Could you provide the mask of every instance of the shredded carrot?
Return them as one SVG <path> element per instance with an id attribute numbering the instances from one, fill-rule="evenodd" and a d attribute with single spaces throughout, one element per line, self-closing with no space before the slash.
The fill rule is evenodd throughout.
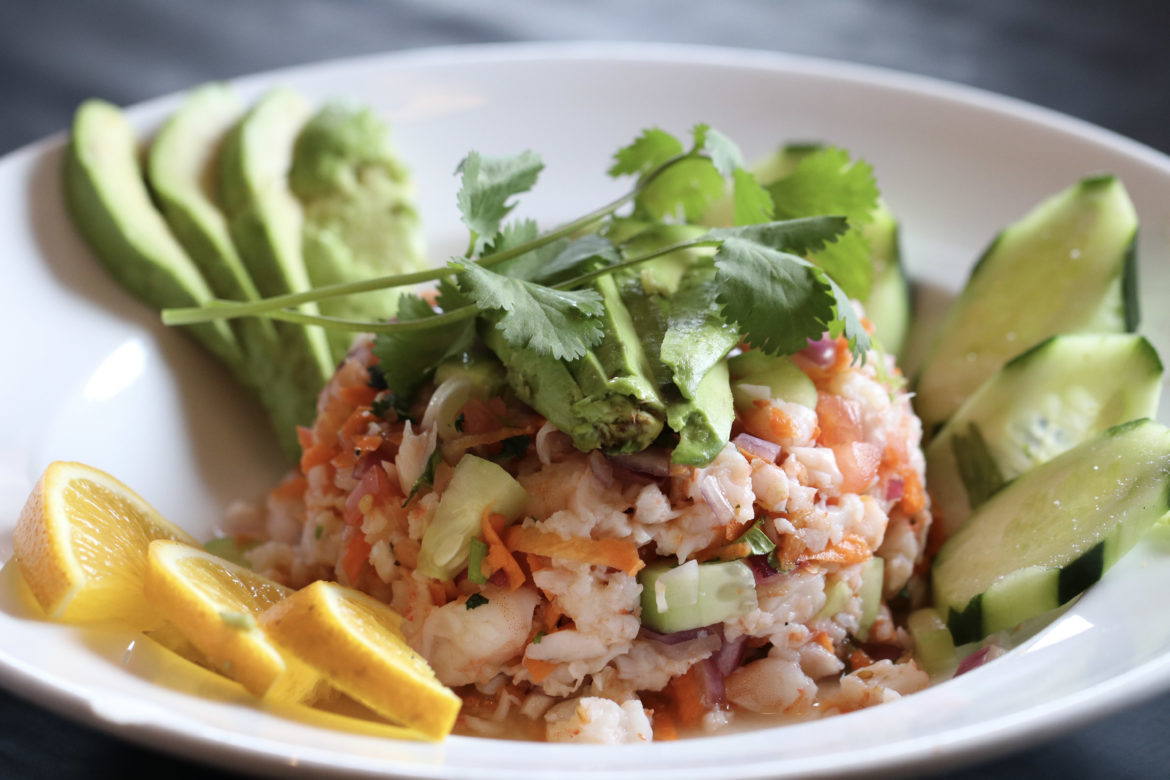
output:
<path id="1" fill-rule="evenodd" d="M 871 665 L 875 662 L 865 651 L 860 648 L 855 648 L 848 657 L 849 665 L 851 672 Z"/>
<path id="2" fill-rule="evenodd" d="M 544 609 L 542 619 L 548 633 L 556 630 L 560 619 L 565 614 L 558 601 L 554 596 L 548 600 Z"/>
<path id="3" fill-rule="evenodd" d="M 353 410 L 341 427 L 338 433 L 339 438 L 344 442 L 351 440 L 362 430 L 366 428 L 370 422 L 378 420 L 369 406 L 359 406 Z"/>
<path id="4" fill-rule="evenodd" d="M 437 606 L 442 606 L 447 603 L 447 593 L 443 583 L 433 580 L 428 582 L 428 587 L 432 601 Z"/>
<path id="5" fill-rule="evenodd" d="M 306 473 L 316 466 L 329 462 L 336 452 L 336 448 L 334 444 L 330 442 L 323 442 L 314 445 L 303 451 L 300 463 L 302 473 Z"/>
<path id="6" fill-rule="evenodd" d="M 703 702 L 698 670 L 697 666 L 692 666 L 686 673 L 671 680 L 668 687 L 668 692 L 674 702 L 681 726 L 698 726 L 707 710 Z"/>
<path id="7" fill-rule="evenodd" d="M 700 563 L 715 560 L 729 561 L 747 557 L 750 553 L 750 547 L 744 542 L 729 544 L 719 541 L 709 546 L 692 554 L 690 558 Z"/>
<path id="8" fill-rule="evenodd" d="M 493 444 L 517 436 L 525 436 L 532 435 L 538 428 L 530 427 L 507 427 L 499 428 L 493 431 L 463 436 L 452 441 L 444 446 L 444 454 L 453 460 L 457 460 L 463 453 L 475 447 Z"/>
<path id="9" fill-rule="evenodd" d="M 678 739 L 678 733 L 673 718 L 668 712 L 662 711 L 655 711 L 653 715 L 652 722 L 653 735 L 655 741 L 674 741 Z"/>
<path id="10" fill-rule="evenodd" d="M 901 510 L 908 516 L 913 516 L 925 509 L 925 496 L 922 484 L 917 472 L 909 468 L 903 468 L 902 473 L 904 484 L 903 493 L 900 503 Z"/>
<path id="11" fill-rule="evenodd" d="M 379 391 L 375 388 L 365 385 L 350 385 L 352 386 L 343 387 L 338 390 L 339 397 L 347 403 L 353 406 L 368 406 L 372 404 Z"/>
<path id="12" fill-rule="evenodd" d="M 498 571 L 503 571 L 507 577 L 510 590 L 515 591 L 525 582 L 525 574 L 509 550 L 501 539 L 500 534 L 507 524 L 507 518 L 499 514 L 485 513 L 481 518 L 482 539 L 488 546 L 488 553 L 485 561 L 492 574 Z"/>
<path id="13" fill-rule="evenodd" d="M 371 552 L 371 547 L 360 529 L 355 528 L 347 541 L 341 564 L 343 572 L 351 585 L 356 583 L 364 566 L 368 562 Z"/>
<path id="14" fill-rule="evenodd" d="M 812 636 L 812 641 L 818 644 L 831 653 L 835 653 L 835 649 L 833 645 L 832 641 L 827 632 L 823 631 L 819 631 Z"/>
<path id="15" fill-rule="evenodd" d="M 556 668 L 558 664 L 548 661 L 535 659 L 525 656 L 522 661 L 522 665 L 529 671 L 530 675 L 535 683 L 539 684 L 553 672 Z"/>
<path id="16" fill-rule="evenodd" d="M 470 399 L 463 407 L 460 412 L 463 417 L 462 431 L 466 434 L 474 435 L 486 433 L 506 426 L 505 417 L 508 411 L 502 399 L 494 397 L 486 401 L 476 398 Z"/>
<path id="17" fill-rule="evenodd" d="M 807 547 L 800 538 L 792 534 L 787 534 L 782 536 L 780 543 L 777 550 L 777 557 L 785 570 L 795 567 L 801 559 Z"/>
<path id="18" fill-rule="evenodd" d="M 644 567 L 634 542 L 614 539 L 602 539 L 598 540 L 577 538 L 565 539 L 556 533 L 543 531 L 535 527 L 513 526 L 506 533 L 506 545 L 511 551 L 528 553 L 606 566 L 620 570 L 631 577 Z"/>
<path id="19" fill-rule="evenodd" d="M 297 474 L 287 478 L 269 493 L 274 498 L 280 500 L 293 500 L 302 498 L 307 488 L 307 480 L 303 475 Z"/>
<path id="20" fill-rule="evenodd" d="M 802 556 L 802 560 L 814 561 L 820 563 L 847 565 L 857 564 L 872 558 L 873 554 L 869 546 L 863 538 L 854 534 L 845 534 L 841 541 L 828 547 L 823 551 Z"/>

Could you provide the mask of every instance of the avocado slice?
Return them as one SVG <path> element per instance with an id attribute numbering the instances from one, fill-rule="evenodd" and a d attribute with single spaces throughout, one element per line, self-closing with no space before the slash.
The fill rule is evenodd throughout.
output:
<path id="1" fill-rule="evenodd" d="M 219 152 L 227 136 L 243 113 L 243 105 L 232 89 L 224 84 L 209 84 L 195 89 L 159 132 L 150 150 L 148 164 L 149 183 L 174 234 L 201 270 L 218 297 L 235 300 L 258 300 L 261 296 L 231 238 L 228 220 L 217 204 L 215 195 L 219 172 Z M 302 382 L 295 371 L 299 361 L 284 354 L 299 343 L 286 348 L 278 334 L 276 323 L 262 318 L 240 318 L 230 323 L 247 356 L 257 392 L 285 451 L 294 456 L 299 450 L 295 432 L 297 426 L 310 423 L 319 386 L 315 381 Z"/>
<path id="2" fill-rule="evenodd" d="M 304 210 L 303 243 L 304 259 L 310 281 L 314 287 L 426 268 L 421 228 L 412 180 L 391 146 L 387 126 L 370 109 L 334 103 L 319 110 L 300 133 L 294 148 L 290 183 Z M 381 319 L 395 315 L 401 289 L 391 288 L 320 302 L 320 310 L 327 315 L 353 319 Z M 352 340 L 352 333 L 331 330 L 327 335 L 335 360 L 345 355 Z"/>
<path id="3" fill-rule="evenodd" d="M 672 462 L 700 467 L 709 465 L 728 443 L 734 418 L 734 407 L 727 360 L 720 360 L 707 372 L 699 383 L 693 398 L 676 401 L 668 405 L 667 418 L 670 427 L 679 433 L 679 442 L 672 452 Z"/>
<path id="4" fill-rule="evenodd" d="M 91 99 L 83 102 L 75 114 L 72 137 L 64 158 L 64 186 L 67 204 L 76 226 L 110 273 L 135 296 L 155 308 L 199 306 L 213 299 L 212 291 L 188 255 L 169 230 L 163 218 L 153 205 L 142 177 L 136 135 L 117 107 L 105 101 Z M 185 329 L 222 360 L 245 382 L 249 381 L 243 349 L 228 324 L 223 321 L 189 326 Z"/>
<path id="5" fill-rule="evenodd" d="M 301 234 L 303 219 L 301 208 L 287 184 L 294 141 L 311 113 L 308 103 L 295 91 L 279 87 L 261 98 L 228 135 L 220 155 L 219 195 L 228 219 L 230 234 L 260 294 L 270 296 L 307 291 L 311 286 L 303 260 Z M 324 332 L 320 328 L 278 323 L 277 330 L 289 364 L 289 376 L 296 377 L 299 385 L 316 393 L 332 375 L 334 365 Z M 310 403 L 299 413 L 298 418 L 311 422 L 315 411 Z M 318 314 L 316 304 L 302 304 L 301 311 Z"/>

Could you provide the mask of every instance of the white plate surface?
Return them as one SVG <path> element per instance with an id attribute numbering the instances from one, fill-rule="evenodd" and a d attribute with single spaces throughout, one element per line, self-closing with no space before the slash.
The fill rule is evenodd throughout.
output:
<path id="1" fill-rule="evenodd" d="M 293 69 L 239 80 L 240 91 L 250 99 L 275 84 L 293 85 L 315 100 L 344 96 L 368 103 L 388 118 L 422 189 L 423 212 L 436 257 L 459 246 L 461 231 L 454 205 L 454 166 L 470 147 L 498 155 L 531 147 L 545 156 L 547 171 L 519 211 L 550 225 L 584 212 L 621 191 L 602 174 L 613 151 L 651 124 L 682 134 L 695 122 L 708 122 L 737 139 L 750 159 L 764 154 L 782 139 L 827 139 L 872 161 L 885 197 L 904 222 L 904 251 L 911 274 L 929 290 L 954 291 L 991 235 L 1043 197 L 1094 171 L 1121 175 L 1141 214 L 1143 331 L 1170 355 L 1170 312 L 1158 304 L 1170 291 L 1170 158 L 1115 135 L 1054 113 L 970 89 L 864 67 L 769 54 L 685 47 L 561 44 L 431 50 Z M 669 744 L 605 747 L 510 743 L 455 737 L 438 747 L 405 744 L 314 729 L 263 713 L 238 695 L 194 696 L 175 681 L 157 682 L 121 633 L 84 631 L 29 619 L 10 592 L 0 593 L 0 683 L 38 703 L 130 739 L 241 770 L 474 779 L 539 777 L 736 778 L 831 774 L 941 765 L 984 757 L 1079 723 L 1170 687 L 1170 616 L 1156 595 L 1170 591 L 1170 557 L 1166 543 L 1148 539 L 1058 621 L 1009 656 L 952 682 L 888 705 L 818 722 Z M 50 460 L 81 460 L 108 470 L 141 492 L 169 518 L 206 539 L 231 499 L 260 497 L 282 468 L 258 410 L 205 355 L 113 284 L 79 240 L 64 212 L 59 184 L 60 136 L 18 151 L 0 162 L 0 366 L 0 563 L 11 557 L 13 526 L 26 494 Z M 171 96 L 133 109 L 134 123 L 148 132 L 179 103 Z"/>

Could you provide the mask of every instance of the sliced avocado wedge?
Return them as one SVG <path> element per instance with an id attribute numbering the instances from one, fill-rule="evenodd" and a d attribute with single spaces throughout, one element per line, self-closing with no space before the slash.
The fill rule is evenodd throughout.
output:
<path id="1" fill-rule="evenodd" d="M 214 294 L 193 262 L 169 230 L 163 218 L 152 203 L 143 180 L 135 134 L 116 106 L 102 100 L 88 100 L 81 105 L 75 115 L 72 138 L 64 157 L 64 188 L 72 219 L 91 248 L 115 278 L 134 295 L 155 308 L 198 306 L 210 301 Z M 185 328 L 231 368 L 245 382 L 248 376 L 243 351 L 231 328 L 223 321 L 190 326 Z"/>
<path id="2" fill-rule="evenodd" d="M 294 149 L 290 183 L 304 210 L 303 243 L 304 260 L 310 281 L 315 287 L 426 268 L 420 219 L 416 207 L 413 183 L 390 144 L 388 128 L 371 110 L 335 103 L 318 111 L 299 134 Z M 355 319 L 381 319 L 395 314 L 401 289 L 394 288 L 329 300 L 319 304 L 321 311 L 330 316 Z M 348 349 L 353 334 L 342 331 L 330 331 L 327 336 L 335 359 L 340 359 Z"/>
<path id="3" fill-rule="evenodd" d="M 1110 175 L 1084 179 L 1043 202 L 1017 222 L 1004 229 L 977 263 L 964 289 L 950 309 L 917 379 L 915 407 L 928 433 L 950 418 L 965 400 L 1006 361 L 1048 337 L 1060 333 L 1133 331 L 1138 323 L 1134 250 L 1138 219 L 1132 203 L 1121 182 Z"/>
<path id="4" fill-rule="evenodd" d="M 295 91 L 277 88 L 261 98 L 228 135 L 220 156 L 219 195 L 228 218 L 231 235 L 260 294 L 270 296 L 309 290 L 311 283 L 302 258 L 302 209 L 287 184 L 294 142 L 310 113 L 310 105 Z M 324 332 L 319 328 L 280 324 L 277 328 L 293 373 L 305 388 L 319 389 L 333 372 L 334 365 Z M 300 308 L 307 313 L 318 314 L 316 304 L 305 304 Z M 315 411 L 310 406 L 303 411 L 304 419 L 311 420 Z"/>
<path id="5" fill-rule="evenodd" d="M 245 108 L 230 86 L 210 83 L 193 91 L 175 114 L 162 127 L 149 152 L 148 179 L 173 233 L 202 271 L 218 297 L 236 300 L 256 300 L 261 296 L 234 244 L 226 217 L 215 200 L 219 174 L 219 152 L 229 132 L 235 127 Z M 315 400 L 320 387 L 316 381 L 305 382 L 297 372 L 298 360 L 285 355 L 303 342 L 295 340 L 286 348 L 272 320 L 244 318 L 232 321 L 232 326 L 246 354 L 259 398 L 266 409 L 284 449 L 294 457 L 299 450 L 295 427 L 311 422 Z"/>

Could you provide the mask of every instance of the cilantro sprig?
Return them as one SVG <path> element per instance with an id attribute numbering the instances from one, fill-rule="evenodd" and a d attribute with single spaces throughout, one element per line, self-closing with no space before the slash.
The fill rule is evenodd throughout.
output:
<path id="1" fill-rule="evenodd" d="M 859 251 L 854 229 L 872 209 L 877 194 L 869 167 L 831 150 L 809 156 L 788 176 L 765 189 L 745 167 L 739 149 L 727 136 L 703 124 L 693 127 L 689 146 L 660 128 L 650 128 L 616 153 L 610 175 L 636 177 L 632 188 L 622 196 L 551 231 L 541 233 L 533 221 L 506 222 L 520 195 L 534 188 L 544 163 L 530 151 L 508 157 L 489 157 L 473 151 L 459 164 L 458 210 L 469 231 L 468 253 L 437 269 L 330 286 L 253 302 L 214 301 L 199 308 L 164 311 L 165 323 L 184 324 L 248 315 L 378 334 L 374 349 L 389 391 L 404 398 L 442 362 L 471 349 L 478 328 L 496 328 L 512 348 L 563 361 L 577 360 L 600 343 L 605 304 L 591 285 L 599 277 L 620 272 L 683 249 L 714 248 L 713 283 L 701 286 L 686 306 L 705 316 L 708 328 L 726 327 L 733 336 L 770 353 L 794 352 L 825 331 L 848 338 L 856 358 L 864 355 L 870 342 L 846 294 L 868 285 L 869 259 Z M 735 227 L 712 229 L 690 240 L 631 255 L 605 238 L 605 222 L 629 205 L 630 217 L 651 223 L 696 222 L 731 187 Z M 404 295 L 396 321 L 370 322 L 309 315 L 293 308 L 302 303 L 439 279 L 439 309 L 414 296 Z"/>

